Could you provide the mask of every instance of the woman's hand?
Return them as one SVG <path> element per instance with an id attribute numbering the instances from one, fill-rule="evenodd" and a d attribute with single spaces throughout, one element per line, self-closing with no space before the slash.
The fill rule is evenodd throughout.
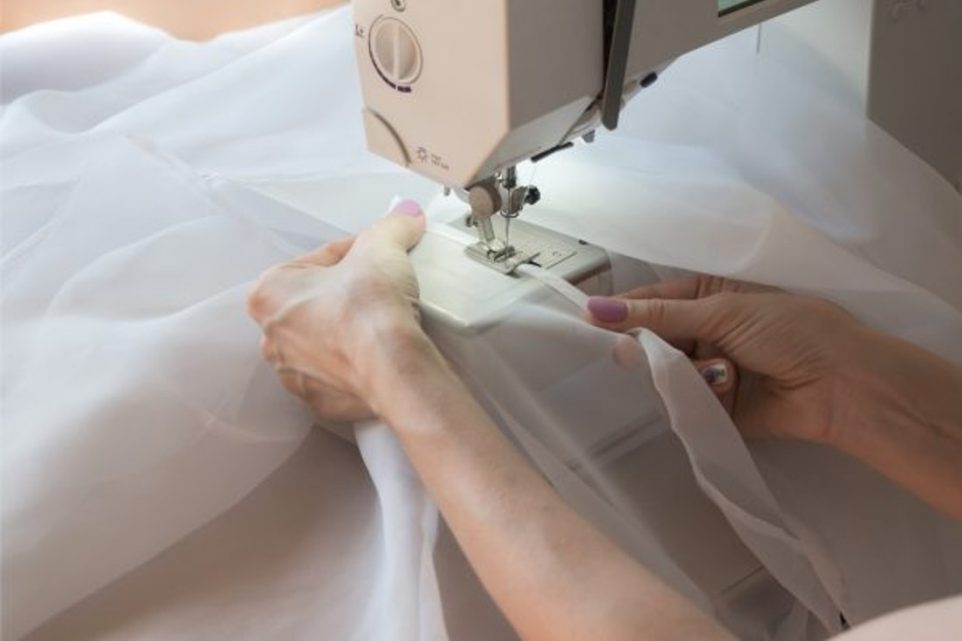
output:
<path id="1" fill-rule="evenodd" d="M 695 638 L 718 641 L 730 639 L 716 624 L 662 584 L 568 507 L 492 423 L 420 328 L 417 315 L 418 288 L 407 253 L 423 235 L 424 219 L 414 203 L 406 203 L 356 238 L 333 243 L 305 257 L 270 270 L 261 279 L 250 298 L 250 312 L 264 328 L 263 350 L 290 391 L 307 399 L 322 418 L 347 421 L 377 416 L 391 427 L 481 579 L 525 641 L 595 638 L 617 640 L 644 637 L 661 641 Z M 598 595 L 597 601 L 584 598 L 585 592 Z"/>
<path id="2" fill-rule="evenodd" d="M 425 230 L 425 219 L 417 203 L 404 200 L 394 211 L 357 237 L 330 243 L 303 257 L 271 269 L 261 277 L 249 298 L 249 313 L 263 328 L 262 350 L 265 358 L 274 365 L 286 389 L 308 401 L 320 418 L 335 421 L 356 421 L 379 414 L 373 391 L 385 364 L 407 353 L 406 348 L 427 341 L 419 325 L 417 281 L 407 252 L 418 243 Z"/>
<path id="3" fill-rule="evenodd" d="M 771 288 L 705 276 L 696 276 L 640 288 L 615 299 L 591 299 L 588 310 L 595 324 L 616 330 L 646 327 L 688 354 L 746 436 L 771 436 L 829 442 L 840 418 L 852 409 L 846 407 L 848 396 L 839 392 L 840 375 L 856 356 L 865 328 L 837 305 L 816 299 L 796 296 Z"/>
<path id="4" fill-rule="evenodd" d="M 689 354 L 745 436 L 800 439 L 827 444 L 857 457 L 949 515 L 962 519 L 962 368 L 910 343 L 867 328 L 838 306 L 821 300 L 719 278 L 698 276 L 641 288 L 615 299 L 593 298 L 587 308 L 594 324 L 617 331 L 646 327 Z"/>

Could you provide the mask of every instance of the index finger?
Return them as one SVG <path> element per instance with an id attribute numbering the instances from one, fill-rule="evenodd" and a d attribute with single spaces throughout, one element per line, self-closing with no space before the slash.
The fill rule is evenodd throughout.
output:
<path id="1" fill-rule="evenodd" d="M 695 275 L 671 280 L 663 281 L 640 287 L 618 295 L 617 298 L 628 299 L 656 299 L 689 300 L 698 298 L 701 276 Z"/>
<path id="2" fill-rule="evenodd" d="M 780 291 L 774 287 L 741 281 L 724 277 L 705 274 L 697 274 L 692 276 L 656 283 L 641 287 L 619 295 L 617 298 L 629 300 L 646 299 L 681 300 L 695 300 L 722 293 L 763 293 Z"/>
<path id="3" fill-rule="evenodd" d="M 327 243 L 295 260 L 293 264 L 301 264 L 322 267 L 330 267 L 339 263 L 345 256 L 349 252 L 355 241 L 354 236 Z"/>

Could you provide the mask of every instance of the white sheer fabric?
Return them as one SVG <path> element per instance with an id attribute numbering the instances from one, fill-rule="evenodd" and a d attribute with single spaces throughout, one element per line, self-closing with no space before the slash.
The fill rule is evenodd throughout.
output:
<path id="1" fill-rule="evenodd" d="M 437 189 L 363 152 L 348 11 L 340 10 L 196 46 L 106 15 L 4 36 L 3 164 L 3 633 L 11 638 L 312 638 L 413 640 L 514 638 L 472 575 L 387 428 L 375 424 L 356 428 L 357 447 L 315 430 L 305 409 L 284 393 L 258 355 L 257 330 L 244 313 L 245 293 L 260 270 L 322 242 L 365 227 L 400 193 L 431 202 Z M 486 332 L 468 339 L 432 326 L 432 333 L 493 417 L 571 504 L 669 582 L 746 638 L 819 639 L 840 628 L 840 614 L 854 624 L 898 607 L 962 591 L 962 529 L 855 462 L 822 448 L 794 443 L 744 443 L 684 358 L 650 334 L 640 335 L 638 368 L 624 369 L 610 355 L 626 340 L 584 325 L 573 303 L 545 289 Z M 832 298 L 872 324 L 962 363 L 962 203 L 946 182 L 843 103 L 753 57 L 745 37 L 738 36 L 685 58 L 630 109 L 618 134 L 554 158 L 536 169 L 545 200 L 528 218 L 613 250 L 616 289 L 691 269 L 735 276 Z M 75 46 L 47 47 L 46 42 L 112 48 L 124 63 L 79 74 Z M 437 198 L 430 210 L 436 225 L 459 213 L 459 204 Z M 42 85 L 30 69 L 52 69 Z"/>

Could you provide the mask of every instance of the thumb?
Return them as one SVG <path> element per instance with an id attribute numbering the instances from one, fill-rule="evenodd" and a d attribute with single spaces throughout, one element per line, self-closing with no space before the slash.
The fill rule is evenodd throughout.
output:
<path id="1" fill-rule="evenodd" d="M 405 200 L 396 204 L 388 215 L 382 218 L 358 237 L 357 244 L 389 248 L 399 248 L 406 252 L 414 248 L 423 237 L 426 227 L 426 220 L 423 212 L 419 204 L 412 200 Z"/>
<path id="2" fill-rule="evenodd" d="M 696 360 L 692 363 L 711 390 L 719 399 L 729 414 L 733 412 L 734 406 L 735 392 L 738 385 L 738 371 L 732 362 L 725 358 L 717 358 L 708 360 Z"/>

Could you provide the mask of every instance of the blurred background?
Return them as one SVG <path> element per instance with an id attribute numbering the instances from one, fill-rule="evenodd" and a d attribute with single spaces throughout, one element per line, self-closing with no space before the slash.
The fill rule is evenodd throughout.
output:
<path id="1" fill-rule="evenodd" d="M 181 38 L 203 40 L 222 32 L 240 29 L 263 23 L 304 14 L 346 2 L 346 0 L 82 0 L 4 0 L 0 5 L 0 27 L 4 31 L 11 31 L 40 22 L 87 13 L 110 10 L 117 12 L 139 21 L 157 26 Z"/>

